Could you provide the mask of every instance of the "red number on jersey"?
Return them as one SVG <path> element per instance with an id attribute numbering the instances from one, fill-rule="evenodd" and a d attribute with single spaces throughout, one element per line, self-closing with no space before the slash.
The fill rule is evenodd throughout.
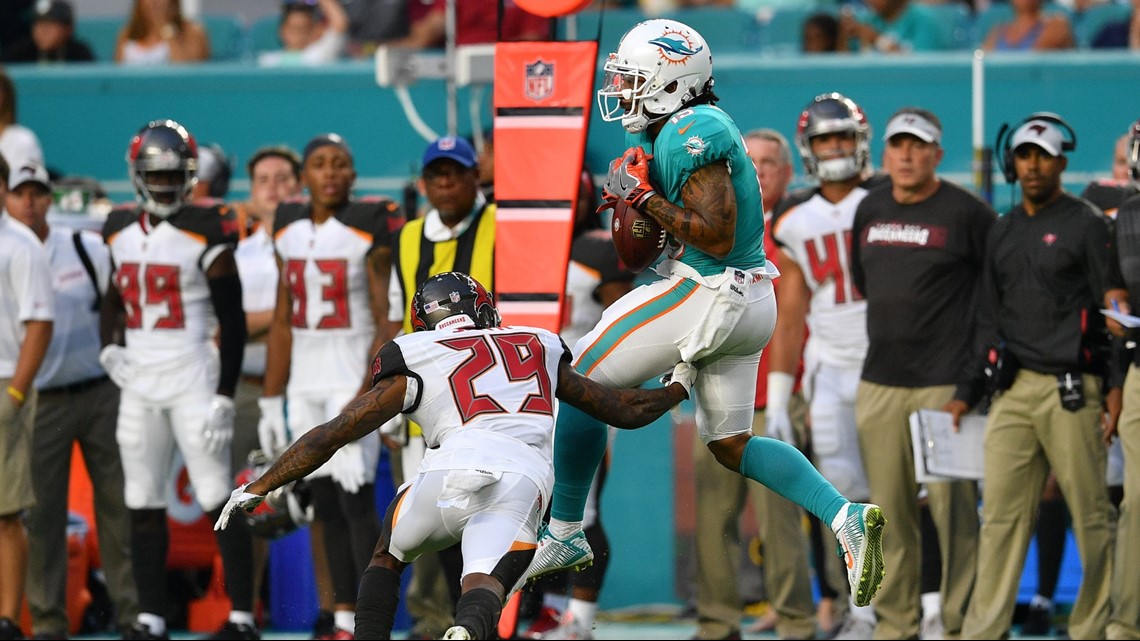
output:
<path id="1" fill-rule="evenodd" d="M 123 263 L 115 273 L 115 282 L 123 301 L 126 314 L 126 328 L 131 329 L 143 329 L 143 305 L 166 305 L 166 313 L 155 321 L 153 329 L 183 329 L 185 325 L 185 316 L 180 284 L 180 268 L 176 265 L 148 264 L 143 272 L 140 283 L 140 265 L 136 263 Z"/>
<path id="2" fill-rule="evenodd" d="M 337 329 L 349 327 L 351 323 L 348 301 L 348 263 L 342 259 L 324 259 L 313 261 L 321 275 L 327 277 L 321 287 L 321 300 L 332 305 L 333 312 L 325 315 L 317 322 L 316 329 Z M 292 326 L 296 328 L 308 328 L 307 318 L 308 294 L 305 281 L 305 259 L 291 259 L 285 262 L 286 276 L 293 303 L 291 318 Z"/>
<path id="3" fill-rule="evenodd" d="M 485 336 L 463 336 L 441 340 L 439 344 L 457 351 L 467 351 L 471 354 L 449 375 L 449 381 L 460 417 L 464 423 L 484 413 L 508 413 L 506 409 L 490 395 L 477 393 L 475 389 L 476 380 L 501 362 L 509 382 L 522 382 L 534 379 L 538 388 L 537 392 L 529 394 L 516 411 L 549 415 L 553 415 L 553 395 L 551 381 L 545 365 L 545 347 L 537 335 L 522 333 L 503 335 L 490 335 L 491 341 Z"/>
<path id="4" fill-rule="evenodd" d="M 835 286 L 835 304 L 839 305 L 851 301 L 863 300 L 862 294 L 852 287 L 847 268 L 839 251 L 840 240 L 838 234 L 830 234 L 816 239 L 810 239 L 804 243 L 812 278 L 819 284 L 825 283 L 829 278 L 834 280 Z M 844 256 L 850 256 L 851 238 L 851 230 L 845 230 L 843 236 Z M 822 241 L 824 252 L 822 258 L 817 250 L 817 245 Z"/>

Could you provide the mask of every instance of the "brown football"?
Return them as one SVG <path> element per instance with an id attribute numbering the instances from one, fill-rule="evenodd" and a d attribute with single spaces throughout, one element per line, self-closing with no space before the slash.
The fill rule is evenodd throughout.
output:
<path id="1" fill-rule="evenodd" d="M 622 200 L 618 199 L 615 204 L 611 224 L 612 237 L 618 254 L 625 266 L 634 272 L 640 272 L 654 263 L 666 245 L 667 232 L 659 223 L 650 217 L 642 214 Z"/>

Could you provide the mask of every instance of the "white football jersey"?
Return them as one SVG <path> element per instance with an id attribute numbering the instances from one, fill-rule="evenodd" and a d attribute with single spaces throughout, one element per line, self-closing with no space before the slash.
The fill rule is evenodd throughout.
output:
<path id="1" fill-rule="evenodd" d="M 369 361 L 375 323 L 371 308 L 366 256 L 375 248 L 391 242 L 386 209 L 375 202 L 351 204 L 319 225 L 314 223 L 307 205 L 291 203 L 280 206 L 275 220 L 274 245 L 282 263 L 282 275 L 290 291 L 292 303 L 291 315 L 292 335 L 291 374 L 287 390 L 289 394 L 310 394 L 345 388 L 358 389 Z"/>
<path id="2" fill-rule="evenodd" d="M 857 206 L 868 192 L 862 187 L 856 187 L 839 203 L 831 203 L 815 191 L 810 197 L 778 214 L 773 224 L 773 238 L 801 269 L 811 293 L 810 309 L 807 319 L 809 335 L 804 357 L 835 367 L 861 367 L 868 348 L 866 325 L 866 302 L 853 284 L 850 265 L 851 232 Z"/>
<path id="3" fill-rule="evenodd" d="M 420 471 L 435 469 L 476 469 L 523 472 L 544 489 L 552 479 L 552 440 L 559 362 L 570 359 L 569 350 L 558 336 L 544 329 L 520 326 L 485 329 L 466 329 L 419 332 L 398 337 L 381 348 L 373 363 L 374 383 L 387 376 L 404 375 L 409 379 L 403 412 L 422 427 L 427 447 L 437 449 L 424 458 Z"/>
<path id="4" fill-rule="evenodd" d="M 119 210 L 112 213 L 104 228 L 104 239 L 111 251 L 115 267 L 111 280 L 122 298 L 126 317 L 126 348 L 130 365 L 135 371 L 130 384 L 131 390 L 155 402 L 174 399 L 192 387 L 197 393 L 204 377 L 217 385 L 217 355 L 212 340 L 217 324 L 205 275 L 214 259 L 237 242 L 237 223 L 231 211 L 223 207 L 187 206 L 156 225 L 137 210 Z"/>

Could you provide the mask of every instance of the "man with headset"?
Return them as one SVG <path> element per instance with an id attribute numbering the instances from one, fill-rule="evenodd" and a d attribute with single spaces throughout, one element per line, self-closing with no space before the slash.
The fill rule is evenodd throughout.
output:
<path id="1" fill-rule="evenodd" d="M 1114 518 L 1105 483 L 1106 449 L 1100 424 L 1106 402 L 1109 409 L 1108 429 L 1112 429 L 1120 408 L 1120 383 L 1112 383 L 1106 399 L 1102 380 L 1107 371 L 1108 338 L 1100 306 L 1123 292 L 1107 290 L 1110 234 L 1104 215 L 1089 203 L 1064 192 L 1061 177 L 1068 163 L 1064 154 L 1075 149 L 1076 137 L 1070 126 L 1054 114 L 1037 113 L 1024 120 L 1007 139 L 999 133 L 999 160 L 1008 183 L 1021 182 L 1022 201 L 992 227 L 988 238 L 979 319 L 976 374 L 971 384 L 960 385 L 947 409 L 957 418 L 982 397 L 989 354 L 1002 354 L 992 388 L 997 390 L 985 431 L 984 501 L 975 587 L 961 632 L 962 638 L 1000 638 L 1008 635 L 1038 500 L 1051 467 L 1069 504 L 1083 571 L 1081 585 L 1068 621 L 1072 638 L 1103 638 L 1110 613 L 1109 591 L 1113 553 Z"/>

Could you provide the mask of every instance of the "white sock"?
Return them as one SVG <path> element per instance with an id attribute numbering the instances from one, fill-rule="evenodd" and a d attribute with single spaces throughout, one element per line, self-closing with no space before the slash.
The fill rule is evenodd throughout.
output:
<path id="1" fill-rule="evenodd" d="M 833 519 L 830 526 L 834 533 L 838 533 L 841 531 L 847 517 L 849 509 L 852 504 L 851 502 L 846 502 Z"/>
<path id="2" fill-rule="evenodd" d="M 928 592 L 921 595 L 921 600 L 922 616 L 925 618 L 936 616 L 940 616 L 941 608 L 941 596 L 940 592 Z"/>
<path id="3" fill-rule="evenodd" d="M 237 624 L 247 625 L 252 627 L 256 627 L 254 618 L 252 613 L 247 611 L 238 611 L 234 610 L 229 613 L 228 621 Z"/>
<path id="4" fill-rule="evenodd" d="M 569 538 L 573 535 L 582 530 L 583 521 L 563 521 L 558 519 L 552 518 L 549 525 L 549 531 L 554 537 L 560 540 L 565 540 Z"/>
<path id="5" fill-rule="evenodd" d="M 153 635 L 162 636 L 166 630 L 166 623 L 164 617 L 155 614 L 144 612 L 140 612 L 137 616 L 137 622 L 144 624 Z"/>
<path id="6" fill-rule="evenodd" d="M 546 592 L 543 597 L 543 605 L 552 608 L 560 614 L 566 610 L 568 606 L 569 599 L 569 595 Z"/>
<path id="7" fill-rule="evenodd" d="M 855 606 L 853 598 L 849 600 L 850 615 L 855 619 L 866 622 L 873 626 L 878 622 L 874 611 L 873 606 Z"/>
<path id="8" fill-rule="evenodd" d="M 596 603 L 570 598 L 567 611 L 573 619 L 587 629 L 593 629 L 594 624 L 598 607 Z"/>
<path id="9" fill-rule="evenodd" d="M 1052 600 L 1041 595 L 1037 594 L 1032 599 L 1030 605 L 1037 608 L 1051 610 L 1053 606 L 1053 602 Z"/>
<path id="10" fill-rule="evenodd" d="M 354 634 L 355 620 L 355 614 L 354 610 L 336 610 L 334 613 L 334 619 L 336 627 Z"/>

